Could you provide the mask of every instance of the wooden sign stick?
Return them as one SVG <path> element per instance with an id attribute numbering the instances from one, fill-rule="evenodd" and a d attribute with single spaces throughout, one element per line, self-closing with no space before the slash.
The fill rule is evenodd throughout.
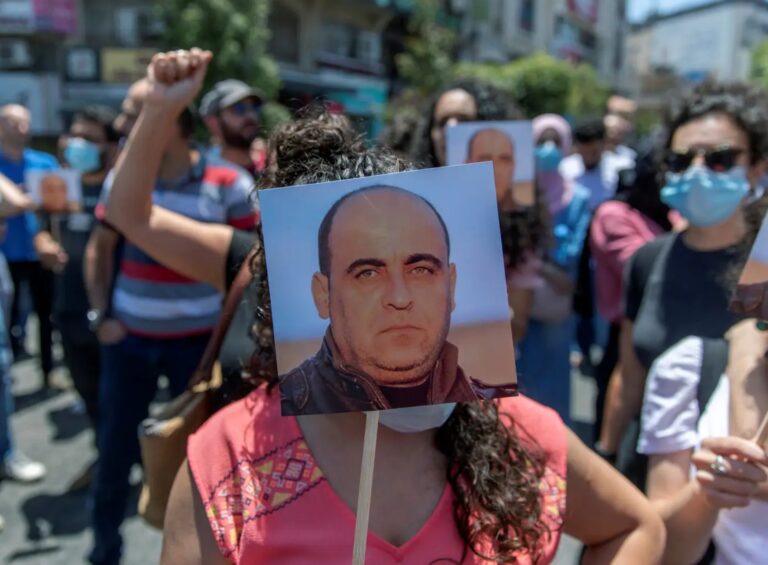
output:
<path id="1" fill-rule="evenodd" d="M 353 565 L 364 565 L 369 520 L 377 436 L 379 420 L 379 412 L 365 412 L 366 420 L 360 480 L 359 485 L 353 555 Z"/>
<path id="2" fill-rule="evenodd" d="M 768 450 L 768 414 L 767 412 L 759 428 L 754 440 L 759 446 L 765 450 Z"/>

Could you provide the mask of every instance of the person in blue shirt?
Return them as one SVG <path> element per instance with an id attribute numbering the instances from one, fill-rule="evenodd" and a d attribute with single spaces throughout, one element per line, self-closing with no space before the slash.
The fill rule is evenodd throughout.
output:
<path id="1" fill-rule="evenodd" d="M 517 368 L 521 391 L 536 400 L 556 410 L 567 424 L 570 420 L 570 345 L 574 337 L 575 328 L 572 307 L 579 260 L 591 218 L 589 191 L 578 183 L 566 180 L 558 170 L 562 157 L 571 150 L 571 128 L 561 115 L 546 114 L 533 119 L 536 166 L 536 181 L 539 197 L 544 198 L 551 220 L 551 233 L 552 245 L 544 257 L 540 273 L 542 283 L 535 289 L 527 333 L 519 345 Z"/>
<path id="2" fill-rule="evenodd" d="M 34 212 L 26 211 L 8 219 L 6 236 L 0 247 L 8 263 L 16 290 L 11 310 L 10 331 L 11 346 L 17 358 L 24 353 L 25 322 L 20 299 L 26 287 L 29 291 L 39 323 L 40 357 L 44 386 L 48 385 L 53 366 L 52 349 L 52 323 L 51 318 L 54 290 L 53 273 L 42 264 L 36 243 L 55 248 L 55 242 L 40 233 Z M 59 168 L 59 164 L 53 156 L 27 148 L 30 136 L 30 112 L 19 104 L 8 104 L 0 107 L 0 172 L 13 182 L 23 187 L 25 173 L 29 170 L 51 170 Z"/>
<path id="3" fill-rule="evenodd" d="M 11 371 L 12 356 L 6 323 L 6 315 L 10 308 L 10 303 L 13 291 L 5 259 L 0 252 L 0 479 L 9 479 L 26 483 L 37 481 L 44 477 L 46 470 L 42 464 L 31 460 L 18 450 L 14 443 L 10 420 L 14 410 L 14 400 L 11 388 Z M 17 186 L 4 176 L 0 174 L 0 219 L 19 214 L 34 207 L 31 201 Z"/>

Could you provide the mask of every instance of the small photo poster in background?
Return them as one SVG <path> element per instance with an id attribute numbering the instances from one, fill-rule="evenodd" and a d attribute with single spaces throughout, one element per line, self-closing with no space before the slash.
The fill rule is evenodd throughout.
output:
<path id="1" fill-rule="evenodd" d="M 731 310 L 739 314 L 764 320 L 768 320 L 768 215 L 763 220 L 762 224 L 738 281 L 731 303 Z"/>
<path id="2" fill-rule="evenodd" d="M 463 122 L 447 129 L 447 165 L 455 165 L 468 163 L 493 162 L 494 182 L 497 201 L 502 205 L 507 204 L 516 207 L 532 206 L 535 202 L 535 172 L 533 130 L 531 121 L 487 121 L 483 122 Z"/>
<path id="3" fill-rule="evenodd" d="M 80 172 L 72 169 L 59 169 L 55 170 L 30 170 L 25 173 L 25 188 L 31 199 L 44 211 L 50 213 L 68 213 L 82 209 L 82 189 Z"/>
<path id="4" fill-rule="evenodd" d="M 438 168 L 317 184 L 259 191 L 283 415 L 374 411 L 516 395 L 515 361 L 492 166 L 485 163 Z"/>

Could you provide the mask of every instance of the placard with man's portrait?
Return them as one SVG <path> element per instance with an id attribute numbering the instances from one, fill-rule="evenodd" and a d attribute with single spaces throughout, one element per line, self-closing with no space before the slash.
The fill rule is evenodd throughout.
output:
<path id="1" fill-rule="evenodd" d="M 533 206 L 535 202 L 535 190 L 534 185 L 535 175 L 533 130 L 531 121 L 485 121 L 483 122 L 463 122 L 447 129 L 447 165 L 454 165 L 468 163 L 492 162 L 494 170 L 494 183 L 497 201 L 501 207 L 526 207 Z"/>
<path id="2" fill-rule="evenodd" d="M 731 310 L 739 314 L 768 321 L 768 215 L 763 220 L 762 224 L 738 281 L 731 303 Z"/>
<path id="3" fill-rule="evenodd" d="M 312 185 L 263 190 L 259 193 L 283 415 L 370 411 L 510 396 L 516 393 L 515 361 L 492 167 L 486 163 L 407 172 Z"/>
<path id="4" fill-rule="evenodd" d="M 51 213 L 64 213 L 76 211 L 82 208 L 82 189 L 80 172 L 72 169 L 58 169 L 56 170 L 30 170 L 25 173 L 25 188 L 31 198 L 43 211 Z"/>

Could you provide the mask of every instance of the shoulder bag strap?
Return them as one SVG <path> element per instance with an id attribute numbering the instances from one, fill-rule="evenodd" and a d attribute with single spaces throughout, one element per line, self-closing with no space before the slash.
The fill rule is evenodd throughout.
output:
<path id="1" fill-rule="evenodd" d="M 252 279 L 251 266 L 252 259 L 258 248 L 257 244 L 249 253 L 244 261 L 225 298 L 222 313 L 203 354 L 197 368 L 190 381 L 189 389 L 203 382 L 211 381 L 214 365 L 218 357 L 223 342 L 238 306 L 241 302 L 244 291 Z"/>

